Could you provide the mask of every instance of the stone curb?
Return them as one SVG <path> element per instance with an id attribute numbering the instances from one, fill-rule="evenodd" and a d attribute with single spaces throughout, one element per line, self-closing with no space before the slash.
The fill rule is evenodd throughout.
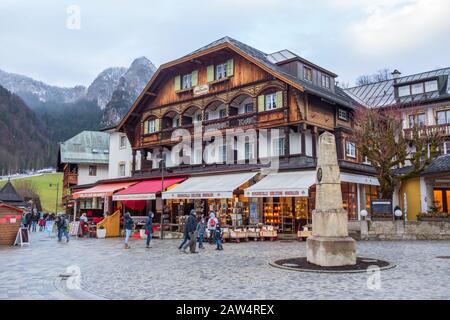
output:
<path id="1" fill-rule="evenodd" d="M 274 261 L 269 262 L 270 266 L 281 269 L 292 271 L 302 272 L 315 273 L 329 273 L 336 274 L 355 273 L 366 273 L 368 269 L 364 270 L 313 270 L 309 269 L 295 268 L 284 266 L 278 264 Z M 379 267 L 380 272 L 381 271 L 391 269 L 396 267 L 396 265 L 391 263 L 389 263 L 389 265 L 383 267 Z"/>

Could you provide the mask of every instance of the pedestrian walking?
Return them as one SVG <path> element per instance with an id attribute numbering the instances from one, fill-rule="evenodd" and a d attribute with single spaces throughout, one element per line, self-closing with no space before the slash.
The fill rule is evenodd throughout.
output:
<path id="1" fill-rule="evenodd" d="M 129 245 L 129 239 L 131 235 L 134 225 L 133 219 L 131 217 L 129 212 L 126 212 L 124 215 L 124 219 L 125 237 L 125 244 L 124 248 L 126 249 L 130 249 L 131 248 Z"/>
<path id="2" fill-rule="evenodd" d="M 196 234 L 197 224 L 195 216 L 196 214 L 194 209 L 192 209 L 186 223 L 184 231 L 184 239 L 182 243 L 179 248 L 181 251 L 182 249 L 184 253 L 187 253 L 186 250 L 189 245 L 191 253 L 195 253 L 196 239 Z"/>
<path id="3" fill-rule="evenodd" d="M 29 211 L 28 213 L 27 211 L 26 217 L 26 221 L 25 225 L 29 230 L 31 229 L 32 221 L 32 217 L 33 215 L 31 211 Z"/>
<path id="4" fill-rule="evenodd" d="M 58 242 L 60 242 L 62 241 L 62 237 L 64 236 L 66 237 L 66 241 L 67 243 L 69 242 L 68 223 L 68 222 L 64 215 L 61 215 L 56 217 L 56 222 L 58 233 Z"/>
<path id="5" fill-rule="evenodd" d="M 208 219 L 207 228 L 209 232 L 209 243 L 212 244 L 214 243 L 215 237 L 215 233 L 216 227 L 219 223 L 219 222 L 215 215 L 214 211 L 211 211 L 210 214 L 210 218 Z"/>
<path id="6" fill-rule="evenodd" d="M 219 222 L 216 226 L 215 232 L 215 236 L 216 250 L 223 250 L 222 241 L 222 234 L 220 225 Z"/>
<path id="7" fill-rule="evenodd" d="M 204 216 L 202 215 L 197 225 L 197 229 L 199 246 L 200 249 L 204 249 L 205 248 L 203 244 L 204 240 L 204 237 L 206 229 L 206 224 Z"/>
<path id="8" fill-rule="evenodd" d="M 39 214 L 35 211 L 32 215 L 31 222 L 31 226 L 32 224 L 31 230 L 32 232 L 36 232 L 37 227 L 39 219 Z"/>
<path id="9" fill-rule="evenodd" d="M 150 210 L 148 214 L 147 220 L 145 225 L 145 229 L 147 237 L 146 244 L 146 248 L 151 248 L 150 245 L 150 244 L 152 237 L 153 229 L 152 224 L 154 216 L 154 213 Z"/>

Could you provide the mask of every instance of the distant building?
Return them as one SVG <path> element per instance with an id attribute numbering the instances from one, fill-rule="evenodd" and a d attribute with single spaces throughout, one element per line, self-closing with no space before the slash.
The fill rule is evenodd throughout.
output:
<path id="1" fill-rule="evenodd" d="M 71 188 L 75 186 L 90 186 L 99 180 L 108 179 L 109 151 L 109 134 L 104 132 L 88 131 L 83 131 L 70 139 L 60 144 L 59 148 L 57 168 L 58 172 L 63 172 L 63 203 L 66 208 L 70 200 Z"/>
<path id="2" fill-rule="evenodd" d="M 117 131 L 115 127 L 103 129 L 103 132 L 109 133 L 109 156 L 108 179 L 114 179 L 128 177 L 132 177 L 132 150 L 131 145 L 126 134 L 121 132 Z M 136 162 L 136 166 L 137 170 L 140 169 L 140 152 L 138 152 L 138 158 Z"/>
<path id="3" fill-rule="evenodd" d="M 450 116 L 450 67 L 401 77 L 399 71 L 394 70 L 392 79 L 346 89 L 347 94 L 361 105 L 371 108 L 386 108 L 395 107 L 400 110 L 403 121 L 403 127 L 406 137 L 411 137 L 412 129 L 415 125 L 423 126 L 423 130 L 438 131 L 445 137 L 440 149 L 443 156 L 437 158 L 420 176 L 403 181 L 394 194 L 394 205 L 400 205 L 403 210 L 407 209 L 408 219 L 412 220 L 416 219 L 417 214 L 433 209 L 439 212 L 450 212 L 450 155 Z M 398 168 L 397 173 L 402 174 L 408 172 L 411 167 Z"/>
<path id="4" fill-rule="evenodd" d="M 4 203 L 8 205 L 20 208 L 25 208 L 26 204 L 23 197 L 18 193 L 10 181 L 8 181 L 0 190 L 0 203 Z"/>

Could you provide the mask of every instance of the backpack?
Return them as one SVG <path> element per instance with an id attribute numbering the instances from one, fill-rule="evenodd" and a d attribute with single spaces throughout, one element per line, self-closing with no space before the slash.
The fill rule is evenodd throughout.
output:
<path id="1" fill-rule="evenodd" d="M 209 220 L 209 224 L 208 222 L 209 226 L 207 227 L 211 228 L 215 228 L 216 226 L 216 219 L 214 218 L 212 218 Z"/>

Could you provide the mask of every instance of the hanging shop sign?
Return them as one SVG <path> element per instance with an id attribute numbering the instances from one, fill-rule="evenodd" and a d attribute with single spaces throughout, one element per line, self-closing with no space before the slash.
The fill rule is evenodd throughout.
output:
<path id="1" fill-rule="evenodd" d="M 247 190 L 245 192 L 245 196 L 248 197 L 306 197 L 310 194 L 308 189 L 299 189 L 297 190 L 269 190 L 265 191 L 259 190 L 255 191 Z"/>
<path id="2" fill-rule="evenodd" d="M 156 197 L 155 193 L 147 193 L 143 194 L 121 194 L 113 195 L 113 201 L 117 201 L 136 200 L 152 200 L 156 199 Z"/>

